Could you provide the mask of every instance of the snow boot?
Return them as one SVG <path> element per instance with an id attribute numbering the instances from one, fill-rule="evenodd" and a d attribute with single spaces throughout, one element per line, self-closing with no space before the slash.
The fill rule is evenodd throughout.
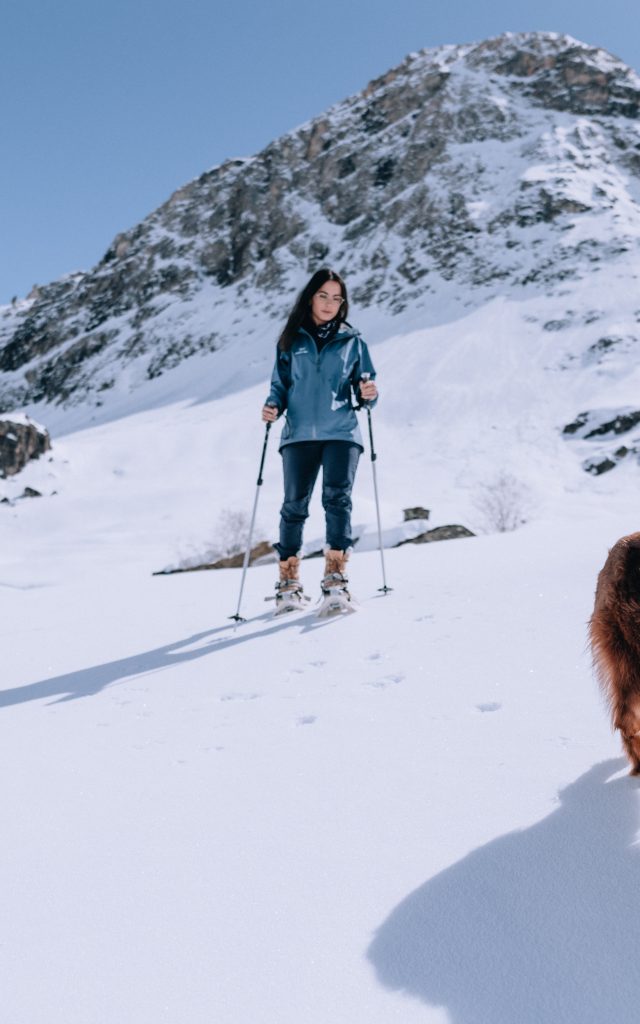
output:
<path id="1" fill-rule="evenodd" d="M 321 602 L 316 614 L 321 616 L 355 610 L 351 595 L 348 589 L 348 578 L 346 574 L 346 566 L 349 556 L 348 552 L 329 548 L 325 553 L 325 573 L 321 585 Z"/>
<path id="2" fill-rule="evenodd" d="M 274 615 L 278 615 L 288 612 L 298 610 L 302 607 L 305 597 L 299 575 L 300 558 L 296 556 L 292 556 L 279 562 L 279 579 L 275 585 L 276 593 L 275 597 L 276 605 Z"/>

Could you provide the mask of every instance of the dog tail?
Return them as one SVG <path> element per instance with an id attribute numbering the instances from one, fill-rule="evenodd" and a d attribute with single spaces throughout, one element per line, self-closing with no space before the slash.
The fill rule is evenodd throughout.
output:
<path id="1" fill-rule="evenodd" d="M 609 705 L 613 727 L 620 730 L 625 748 L 631 761 L 633 774 L 640 774 L 640 532 L 619 539 L 611 550 L 598 578 L 594 609 L 589 625 L 590 644 L 596 674 Z"/>

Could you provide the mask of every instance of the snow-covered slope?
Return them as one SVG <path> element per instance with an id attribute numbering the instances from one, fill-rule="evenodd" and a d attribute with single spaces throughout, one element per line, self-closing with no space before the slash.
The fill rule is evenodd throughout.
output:
<path id="1" fill-rule="evenodd" d="M 36 546 L 27 562 L 1 568 L 3 659 L 0 717 L 3 909 L 1 924 L 3 1014 L 14 1024 L 143 1024 L 358 1021 L 412 1024 L 538 1024 L 542 1020 L 632 1023 L 634 1019 L 638 794 L 611 735 L 583 648 L 595 577 L 610 539 L 638 524 L 618 500 L 604 506 L 591 499 L 577 521 L 542 521 L 511 534 L 387 551 L 387 574 L 394 591 L 382 597 L 378 553 L 354 554 L 350 576 L 363 606 L 357 615 L 330 622 L 303 617 L 273 621 L 261 597 L 272 588 L 271 566 L 249 570 L 244 626 L 232 629 L 240 573 L 231 571 L 154 578 L 140 571 L 138 550 L 109 533 L 102 558 L 81 546 L 59 551 Z M 311 593 L 318 587 L 320 563 L 304 562 L 304 582 Z"/>
<path id="2" fill-rule="evenodd" d="M 630 504 L 636 501 L 638 465 L 633 451 L 640 429 L 632 414 L 640 387 L 640 370 L 605 351 L 600 366 L 573 355 L 580 345 L 587 355 L 600 334 L 614 335 L 618 323 L 636 302 L 618 268 L 606 267 L 601 274 L 608 284 L 598 311 L 589 284 L 575 287 L 569 312 L 554 295 L 525 302 L 506 295 L 443 325 L 395 334 L 372 346 L 382 398 L 373 416 L 383 524 L 389 531 L 401 525 L 402 509 L 420 504 L 432 510 L 432 526 L 457 521 L 475 530 L 484 526 L 477 507 L 486 489 L 507 473 L 527 490 L 523 518 L 572 514 L 586 495 L 628 494 Z M 31 550 L 82 543 L 91 548 L 98 544 L 108 560 L 111 545 L 128 538 L 145 573 L 208 551 L 215 543 L 221 517 L 228 512 L 250 513 L 263 437 L 259 411 L 266 395 L 272 348 L 260 363 L 262 382 L 250 388 L 232 388 L 217 398 L 205 371 L 195 380 L 193 359 L 138 392 L 139 412 L 110 419 L 127 406 L 115 407 L 92 427 L 72 430 L 76 414 L 79 427 L 87 409 L 50 409 L 53 451 L 10 480 L 0 481 L 0 493 L 15 503 L 0 508 L 9 550 L 17 551 L 23 537 Z M 281 493 L 281 472 L 277 450 L 278 425 L 270 441 L 258 513 L 257 539 L 275 540 Z M 375 540 L 375 505 L 367 453 L 356 481 L 354 513 L 358 536 Z M 582 468 L 625 445 L 629 453 L 611 472 L 594 478 Z M 314 504 L 306 536 L 312 551 L 323 541 L 323 520 L 319 500 Z M 599 432 L 588 425 L 614 419 L 620 409 L 622 433 Z M 562 433 L 582 411 L 594 409 L 596 418 L 571 433 Z M 18 500 L 26 485 L 39 490 L 44 497 L 30 502 Z M 567 320 L 562 329 L 549 328 L 561 316 Z"/>
<path id="3" fill-rule="evenodd" d="M 0 741 L 2 841 L 0 871 L 8 883 L 0 926 L 4 1013 L 15 1024 L 139 1024 L 351 1021 L 450 1024 L 615 1021 L 631 1024 L 634 1004 L 636 783 L 628 779 L 593 680 L 585 647 L 596 573 L 615 538 L 636 528 L 636 468 L 629 464 L 594 480 L 574 460 L 560 435 L 550 437 L 508 397 L 511 378 L 533 387 L 544 369 L 521 362 L 528 339 L 515 333 L 490 367 L 474 356 L 463 325 L 382 342 L 375 350 L 387 390 L 374 415 L 385 534 L 401 530 L 401 507 L 422 503 L 432 508 L 431 524 L 472 520 L 478 485 L 506 463 L 532 490 L 528 524 L 516 532 L 385 551 L 390 594 L 382 598 L 379 552 L 354 553 L 349 571 L 361 611 L 339 622 L 269 618 L 274 566 L 249 569 L 242 610 L 249 621 L 234 632 L 239 570 L 153 577 L 150 573 L 213 545 L 222 508 L 250 510 L 262 437 L 258 414 L 263 386 L 200 402 L 176 402 L 64 435 L 51 455 L 2 485 L 15 504 L 2 505 Z M 259 535 L 274 536 L 280 493 L 278 458 L 271 447 L 260 498 Z M 376 544 L 370 466 L 362 462 L 354 498 L 358 533 Z M 519 313 L 505 300 L 482 311 L 484 330 Z M 465 355 L 465 381 L 450 374 L 445 340 Z M 317 594 L 321 562 L 303 562 L 304 586 Z M 322 539 L 322 516 L 317 502 L 306 534 L 312 548 Z M 562 388 L 537 396 L 557 416 Z M 45 493 L 41 499 L 17 498 L 27 481 Z M 432 375 L 420 377 L 425 348 Z"/>
<path id="4" fill-rule="evenodd" d="M 637 80 L 615 58 L 562 37 L 536 34 L 417 54 L 354 98 L 255 157 L 206 174 L 118 243 L 94 272 L 55 283 L 2 315 L 3 395 L 52 431 L 52 451 L 0 486 L 0 629 L 3 633 L 0 684 L 0 874 L 6 882 L 0 917 L 0 988 L 4 1017 L 13 1024 L 286 1024 L 340 1022 L 454 1024 L 630 1024 L 635 1018 L 637 799 L 591 675 L 585 635 L 597 572 L 617 537 L 636 529 L 640 436 L 638 342 Z M 382 397 L 373 414 L 384 540 L 389 545 L 411 532 L 401 510 L 418 504 L 431 509 L 430 527 L 457 522 L 481 531 L 486 502 L 508 478 L 520 530 L 384 552 L 391 594 L 383 597 L 371 471 L 365 454 L 353 492 L 357 545 L 349 573 L 362 610 L 340 621 L 270 620 L 273 565 L 249 569 L 242 610 L 249 621 L 234 631 L 239 571 L 150 575 L 221 547 L 229 522 L 251 510 L 264 429 L 260 421 L 277 328 L 312 263 L 337 261 L 353 285 L 353 319 L 370 342 Z M 276 429 L 269 445 L 254 540 L 275 537 L 281 491 Z M 365 211 L 339 224 L 331 199 L 340 181 L 340 210 L 351 189 Z M 317 498 L 305 533 L 309 551 L 323 542 L 323 518 Z M 275 219 L 252 220 L 239 200 L 259 196 Z M 303 561 L 305 588 L 317 593 L 321 563 Z M 225 251 L 235 253 L 228 279 L 217 278 Z M 339 164 L 352 152 L 360 170 Z"/>
<path id="5" fill-rule="evenodd" d="M 205 375 L 209 392 L 256 383 L 284 312 L 309 271 L 327 260 L 347 274 L 357 317 L 373 342 L 411 328 L 449 324 L 500 295 L 526 301 L 554 296 L 546 322 L 573 326 L 584 284 L 592 293 L 593 325 L 607 306 L 608 282 L 601 279 L 602 268 L 616 269 L 631 293 L 640 231 L 637 118 L 640 81 L 634 72 L 606 52 L 553 33 L 528 33 L 416 53 L 353 96 L 246 160 L 232 160 L 187 185 L 142 223 L 117 237 L 97 268 L 36 289 L 28 299 L 0 312 L 0 389 L 4 410 L 34 402 L 85 406 L 114 415 L 124 406 L 136 410 L 150 390 L 145 385 L 191 358 L 191 379 Z M 637 322 L 625 305 L 615 331 L 618 358 L 631 363 Z M 568 355 L 576 357 L 609 336 L 595 327 L 571 339 Z M 492 338 L 478 339 L 490 361 Z"/>

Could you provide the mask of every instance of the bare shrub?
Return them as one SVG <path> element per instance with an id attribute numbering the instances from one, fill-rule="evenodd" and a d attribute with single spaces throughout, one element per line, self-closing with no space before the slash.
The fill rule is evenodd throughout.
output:
<path id="1" fill-rule="evenodd" d="M 187 553 L 182 553 L 178 563 L 179 568 L 192 568 L 196 566 L 211 564 L 225 558 L 245 552 L 249 540 L 250 516 L 244 511 L 229 508 L 225 508 L 220 513 L 216 522 L 211 541 L 201 548 L 193 549 Z M 253 535 L 252 547 L 264 539 L 264 534 L 256 524 Z"/>
<path id="2" fill-rule="evenodd" d="M 526 523 L 532 506 L 532 496 L 529 488 L 511 473 L 502 472 L 493 480 L 482 485 L 473 502 L 482 518 L 482 524 L 488 532 L 509 532 Z"/>
<path id="3" fill-rule="evenodd" d="M 250 517 L 244 510 L 226 508 L 221 511 L 217 521 L 215 539 L 220 557 L 228 557 L 245 551 L 249 539 Z"/>

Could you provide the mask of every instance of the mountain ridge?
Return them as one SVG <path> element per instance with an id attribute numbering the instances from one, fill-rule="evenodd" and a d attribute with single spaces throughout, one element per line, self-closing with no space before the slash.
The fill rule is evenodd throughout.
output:
<path id="1" fill-rule="evenodd" d="M 0 311 L 0 409 L 55 407 L 114 407 L 129 394 L 131 408 L 152 382 L 173 373 L 191 357 L 201 358 L 185 381 L 201 370 L 226 388 L 233 377 L 241 387 L 265 376 L 279 319 L 309 272 L 327 260 L 346 274 L 358 321 L 374 341 L 410 329 L 455 321 L 504 293 L 520 302 L 538 295 L 545 307 L 540 336 L 569 337 L 579 318 L 567 291 L 593 281 L 593 318 L 553 363 L 594 375 L 625 347 L 635 350 L 635 315 L 631 308 L 615 333 L 594 334 L 609 289 L 596 284 L 602 269 L 634 279 L 633 258 L 640 236 L 640 135 L 637 122 L 640 78 L 608 52 L 553 33 L 522 33 L 413 53 L 355 94 L 275 140 L 256 155 L 225 161 L 180 188 L 144 221 L 117 236 L 93 271 L 67 276 L 34 292 L 29 300 Z"/>

